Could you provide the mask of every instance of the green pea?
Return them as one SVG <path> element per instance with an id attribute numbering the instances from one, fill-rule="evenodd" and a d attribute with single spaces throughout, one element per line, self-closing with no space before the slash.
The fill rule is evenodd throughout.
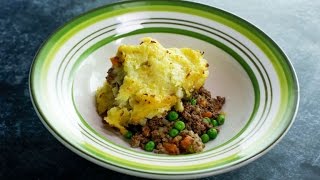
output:
<path id="1" fill-rule="evenodd" d="M 217 121 L 218 120 L 212 119 L 211 122 L 213 126 L 213 127 L 217 127 L 219 125 Z"/>
<path id="2" fill-rule="evenodd" d="M 173 128 L 169 131 L 169 136 L 174 137 L 178 135 L 179 133 L 179 131 L 177 129 Z"/>
<path id="3" fill-rule="evenodd" d="M 204 119 L 203 117 L 203 122 L 207 123 L 208 124 L 212 123 L 211 122 L 210 118 L 206 117 Z"/>
<path id="4" fill-rule="evenodd" d="M 203 134 L 201 137 L 201 139 L 203 143 L 207 143 L 210 139 L 208 134 Z"/>
<path id="5" fill-rule="evenodd" d="M 133 135 L 134 134 L 130 131 L 127 131 L 124 135 L 125 138 L 127 139 L 131 139 Z"/>
<path id="6" fill-rule="evenodd" d="M 210 138 L 211 139 L 215 139 L 217 137 L 218 133 L 216 129 L 214 128 L 210 128 L 207 132 L 207 133 Z"/>
<path id="7" fill-rule="evenodd" d="M 219 114 L 219 116 L 217 118 L 218 124 L 220 125 L 224 124 L 225 120 L 225 116 L 223 114 Z"/>
<path id="8" fill-rule="evenodd" d="M 177 112 L 173 111 L 170 111 L 167 116 L 167 118 L 169 121 L 173 121 L 177 119 L 178 119 L 179 116 Z"/>
<path id="9" fill-rule="evenodd" d="M 153 149 L 155 148 L 155 143 L 153 141 L 149 141 L 146 145 L 145 143 L 145 150 L 150 152 L 154 150 Z"/>
<path id="10" fill-rule="evenodd" d="M 196 105 L 197 101 L 196 99 L 192 98 L 190 101 L 191 105 Z"/>
<path id="11" fill-rule="evenodd" d="M 174 126 L 177 130 L 182 131 L 184 128 L 185 130 L 185 123 L 184 122 L 179 120 L 180 121 L 175 122 Z"/>

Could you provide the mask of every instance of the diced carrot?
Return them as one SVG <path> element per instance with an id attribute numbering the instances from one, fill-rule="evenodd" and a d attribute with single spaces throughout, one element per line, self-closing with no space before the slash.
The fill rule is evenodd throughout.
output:
<path id="1" fill-rule="evenodd" d="M 194 139 L 190 136 L 186 136 L 180 143 L 181 147 L 184 149 L 186 149 L 193 143 Z"/>
<path id="2" fill-rule="evenodd" d="M 180 153 L 178 147 L 174 144 L 169 143 L 165 142 L 164 144 L 163 142 L 163 146 L 168 153 L 169 154 L 179 154 Z"/>
<path id="3" fill-rule="evenodd" d="M 210 112 L 209 111 L 205 112 L 201 115 L 204 117 L 206 117 L 210 118 L 214 115 Z"/>
<path id="4" fill-rule="evenodd" d="M 120 62 L 119 63 L 119 58 L 115 56 L 116 57 L 111 58 L 112 65 L 117 66 L 119 66 Z"/>
<path id="5" fill-rule="evenodd" d="M 200 99 L 199 101 L 199 105 L 203 107 L 207 107 L 207 100 L 205 99 Z"/>

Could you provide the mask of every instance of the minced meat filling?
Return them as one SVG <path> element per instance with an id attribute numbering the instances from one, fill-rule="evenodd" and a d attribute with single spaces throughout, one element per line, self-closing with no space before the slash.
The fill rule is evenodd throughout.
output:
<path id="1" fill-rule="evenodd" d="M 129 126 L 128 128 L 133 134 L 130 143 L 132 147 L 140 147 L 145 150 L 145 144 L 152 140 L 155 144 L 154 152 L 158 153 L 173 154 L 181 154 L 201 152 L 205 146 L 200 137 L 213 127 L 212 123 L 202 120 L 206 118 L 216 119 L 220 113 L 221 109 L 225 102 L 225 98 L 218 96 L 216 98 L 212 98 L 210 92 L 203 87 L 198 90 L 198 91 L 193 93 L 192 99 L 196 100 L 196 104 L 191 104 L 190 99 L 183 100 L 184 111 L 179 114 L 179 119 L 185 123 L 185 129 L 180 132 L 174 137 L 169 136 L 169 132 L 174 126 L 175 122 L 166 119 L 166 115 L 162 117 L 155 117 L 148 120 L 145 126 L 136 125 L 134 126 Z M 219 131 L 217 127 L 215 128 Z"/>
<path id="2" fill-rule="evenodd" d="M 202 87 L 198 92 L 193 93 L 193 98 L 197 100 L 197 104 L 196 105 L 192 105 L 189 101 L 184 101 L 184 110 L 181 114 L 184 119 L 186 124 L 186 128 L 189 130 L 193 130 L 196 133 L 200 135 L 204 134 L 209 128 L 213 128 L 211 123 L 207 123 L 202 119 L 206 117 L 217 119 L 216 118 L 218 117 L 220 110 L 221 112 L 222 107 L 225 102 L 225 98 L 223 97 L 218 96 L 215 98 L 211 98 L 211 95 L 209 91 Z"/>

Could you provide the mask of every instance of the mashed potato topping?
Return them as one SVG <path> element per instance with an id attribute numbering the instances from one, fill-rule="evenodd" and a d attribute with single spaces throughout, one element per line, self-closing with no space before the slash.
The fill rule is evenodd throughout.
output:
<path id="1" fill-rule="evenodd" d="M 199 89 L 204 83 L 208 75 L 208 63 L 203 57 L 200 51 L 193 50 L 189 48 L 164 48 L 160 43 L 153 39 L 149 38 L 143 38 L 140 45 L 121 45 L 118 49 L 116 56 L 111 59 L 113 66 L 108 72 L 107 82 L 96 93 L 97 110 L 99 114 L 107 114 L 104 120 L 110 125 L 119 129 L 122 134 L 126 133 L 126 127 L 130 124 L 139 125 L 144 125 L 147 119 L 150 119 L 156 116 L 161 116 L 173 107 L 178 111 L 183 111 L 182 98 L 188 98 L 192 92 Z"/>

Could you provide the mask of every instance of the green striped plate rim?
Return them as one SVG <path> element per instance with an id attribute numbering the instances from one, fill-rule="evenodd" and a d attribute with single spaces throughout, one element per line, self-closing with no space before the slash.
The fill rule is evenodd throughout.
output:
<path id="1" fill-rule="evenodd" d="M 293 122 L 298 107 L 299 95 L 299 90 L 297 78 L 291 63 L 281 49 L 264 33 L 254 26 L 242 19 L 219 9 L 195 3 L 179 1 L 159 1 L 135 1 L 116 3 L 99 8 L 84 14 L 74 19 L 56 31 L 42 46 L 37 54 L 31 67 L 29 83 L 31 98 L 38 114 L 44 124 L 53 135 L 65 145 L 78 154 L 98 164 L 111 169 L 130 174 L 158 178 L 173 178 L 180 174 L 179 177 L 188 178 L 204 176 L 220 173 L 239 167 L 259 157 L 277 143 L 285 134 Z M 51 65 L 54 63 L 55 57 L 65 43 L 82 30 L 101 21 L 119 16 L 125 14 L 141 12 L 173 12 L 191 15 L 195 17 L 201 17 L 221 24 L 236 31 L 251 41 L 266 55 L 275 71 L 280 83 L 281 104 L 280 104 L 276 114 L 275 119 L 279 121 L 275 125 L 281 126 L 276 134 L 270 137 L 258 147 L 250 150 L 242 155 L 240 153 L 231 155 L 218 160 L 195 165 L 188 165 L 177 167 L 158 165 L 151 166 L 147 164 L 124 159 L 113 154 L 109 154 L 96 147 L 91 144 L 84 142 L 80 142 L 72 137 L 62 134 L 51 121 L 49 115 L 45 113 L 49 107 L 42 98 L 49 93 L 45 91 L 47 78 Z M 73 86 L 73 79 L 76 72 L 86 57 L 101 47 L 109 43 L 118 39 L 138 34 L 151 33 L 170 33 L 188 36 L 210 43 L 222 49 L 236 59 L 246 71 L 249 76 L 254 88 L 255 98 L 255 104 L 250 119 L 254 118 L 255 114 L 257 113 L 260 100 L 260 89 L 256 78 L 251 68 L 239 54 L 221 42 L 205 35 L 180 28 L 166 27 L 162 27 L 163 24 L 171 24 L 193 28 L 203 27 L 202 30 L 211 33 L 218 30 L 213 27 L 189 20 L 169 18 L 149 18 L 150 22 L 146 21 L 144 24 L 149 24 L 153 26 L 131 31 L 131 32 L 119 35 L 118 34 L 110 35 L 87 49 L 77 60 L 68 75 L 66 69 L 69 61 L 65 60 L 66 65 L 61 65 L 58 71 L 66 74 L 68 81 L 68 86 Z M 79 119 L 79 125 L 82 129 L 81 133 L 88 138 L 103 146 L 107 146 L 121 153 L 127 153 L 133 157 L 136 155 L 144 159 L 170 161 L 170 160 L 183 161 L 197 160 L 199 158 L 205 158 L 208 154 L 214 157 L 215 150 L 224 146 L 235 140 L 244 132 L 251 121 L 249 120 L 244 128 L 234 137 L 225 143 L 201 154 L 172 157 L 151 155 L 147 153 L 138 153 L 132 150 L 124 148 L 109 140 L 97 132 L 81 117 L 81 113 L 77 112 Z M 266 71 L 252 51 L 252 54 L 247 56 L 255 66 L 262 66 L 262 69 L 257 68 L 261 76 L 265 76 L 263 79 L 263 87 L 272 86 L 270 79 Z M 267 107 L 270 100 L 266 100 L 264 106 L 263 112 L 267 115 L 270 111 L 271 107 Z M 245 46 L 239 40 L 230 37 L 232 42 Z M 220 32 L 215 35 L 221 37 L 229 34 Z M 265 90 L 265 94 L 269 93 L 266 97 L 272 97 L 272 92 Z M 72 90 L 69 97 L 73 97 Z M 262 123 L 257 125 L 257 127 L 262 126 Z M 57 79 L 56 84 L 60 83 Z M 76 105 L 74 105 L 76 111 Z"/>

